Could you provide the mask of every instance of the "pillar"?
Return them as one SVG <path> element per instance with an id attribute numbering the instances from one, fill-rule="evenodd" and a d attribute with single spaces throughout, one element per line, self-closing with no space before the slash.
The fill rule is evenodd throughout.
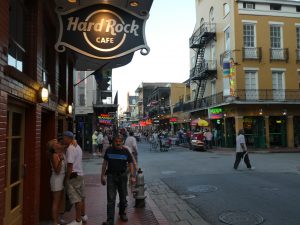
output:
<path id="1" fill-rule="evenodd" d="M 269 122 L 269 116 L 265 116 L 264 119 L 265 117 L 265 129 L 266 135 L 265 133 L 266 139 L 266 148 L 270 148 L 270 137 Z"/>
<path id="2" fill-rule="evenodd" d="M 294 126 L 293 119 L 294 121 L 294 116 L 287 116 L 287 140 L 288 138 L 287 143 L 289 148 L 293 148 L 295 147 L 294 136 Z"/>

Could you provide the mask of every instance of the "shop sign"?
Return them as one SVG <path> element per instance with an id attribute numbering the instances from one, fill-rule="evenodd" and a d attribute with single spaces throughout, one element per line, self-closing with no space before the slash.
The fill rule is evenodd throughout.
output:
<path id="1" fill-rule="evenodd" d="M 108 114 L 101 114 L 98 116 L 98 120 L 100 124 L 108 125 L 112 125 L 113 117 L 112 117 Z"/>
<path id="2" fill-rule="evenodd" d="M 214 109 L 209 109 L 209 118 L 212 119 L 219 119 L 223 118 L 223 109 L 221 108 L 212 108 Z"/>
<path id="3" fill-rule="evenodd" d="M 60 26 L 59 37 L 55 47 L 58 52 L 64 52 L 68 48 L 88 57 L 99 59 L 107 59 L 107 60 L 121 57 L 141 49 L 141 55 L 147 55 L 150 50 L 146 42 L 145 35 L 145 25 L 149 15 L 142 16 L 133 13 L 125 9 L 118 8 L 118 7 L 106 4 L 96 4 L 98 5 L 86 6 L 62 12 L 57 10 Z"/>
<path id="4" fill-rule="evenodd" d="M 178 122 L 178 119 L 176 118 L 171 118 L 170 117 L 169 122 L 174 124 Z"/>

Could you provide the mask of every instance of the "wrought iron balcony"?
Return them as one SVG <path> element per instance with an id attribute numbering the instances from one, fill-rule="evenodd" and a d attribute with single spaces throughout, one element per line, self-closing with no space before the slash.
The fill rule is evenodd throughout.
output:
<path id="1" fill-rule="evenodd" d="M 194 80 L 198 80 L 207 78 L 211 76 L 212 76 L 216 77 L 217 73 L 217 61 L 215 60 L 204 60 L 197 65 L 190 71 L 191 73 L 191 79 Z"/>
<path id="2" fill-rule="evenodd" d="M 203 23 L 194 33 L 190 39 L 190 47 L 193 48 L 198 48 L 203 47 L 203 46 L 214 38 L 215 38 L 216 34 L 216 24 L 214 23 Z"/>
<path id="3" fill-rule="evenodd" d="M 255 48 L 245 47 L 245 49 L 244 47 L 242 51 L 243 57 L 243 61 L 246 60 L 259 60 L 259 62 L 261 61 L 262 57 L 262 51 L 261 47 Z"/>
<path id="4" fill-rule="evenodd" d="M 96 90 L 92 92 L 93 96 L 93 105 L 97 107 L 97 106 L 102 107 L 114 105 L 117 105 L 118 103 L 118 96 L 117 91 L 110 91 Z"/>
<path id="5" fill-rule="evenodd" d="M 297 62 L 300 62 L 300 49 L 297 49 L 296 52 L 296 58 Z"/>
<path id="6" fill-rule="evenodd" d="M 288 48 L 284 48 L 280 49 L 270 48 L 270 61 L 284 61 L 288 62 L 289 58 L 289 52 Z"/>
<path id="7" fill-rule="evenodd" d="M 300 90 L 279 89 L 252 89 L 248 90 L 244 89 L 240 89 L 236 90 L 235 95 L 237 101 L 252 101 L 250 102 L 257 101 L 265 101 L 280 102 L 284 101 L 291 102 L 300 102 Z"/>

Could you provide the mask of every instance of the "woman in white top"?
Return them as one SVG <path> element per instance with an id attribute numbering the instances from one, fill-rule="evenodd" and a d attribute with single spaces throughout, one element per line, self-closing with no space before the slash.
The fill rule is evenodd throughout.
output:
<path id="1" fill-rule="evenodd" d="M 52 211 L 52 213 L 53 225 L 59 225 L 58 221 L 59 215 L 59 211 L 63 198 L 64 185 L 64 181 L 66 170 L 66 163 L 64 151 L 64 146 L 60 144 L 57 140 L 52 140 L 48 142 L 48 148 L 51 155 L 50 154 L 50 159 L 52 170 L 52 174 L 50 180 L 51 190 L 53 194 Z"/>

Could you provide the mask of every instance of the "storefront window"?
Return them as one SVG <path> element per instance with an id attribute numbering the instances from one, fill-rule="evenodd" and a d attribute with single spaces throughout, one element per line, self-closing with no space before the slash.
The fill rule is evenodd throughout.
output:
<path id="1" fill-rule="evenodd" d="M 269 120 L 270 139 L 270 145 L 274 147 L 285 147 L 287 146 L 286 123 L 286 118 L 284 117 L 270 117 Z"/>

